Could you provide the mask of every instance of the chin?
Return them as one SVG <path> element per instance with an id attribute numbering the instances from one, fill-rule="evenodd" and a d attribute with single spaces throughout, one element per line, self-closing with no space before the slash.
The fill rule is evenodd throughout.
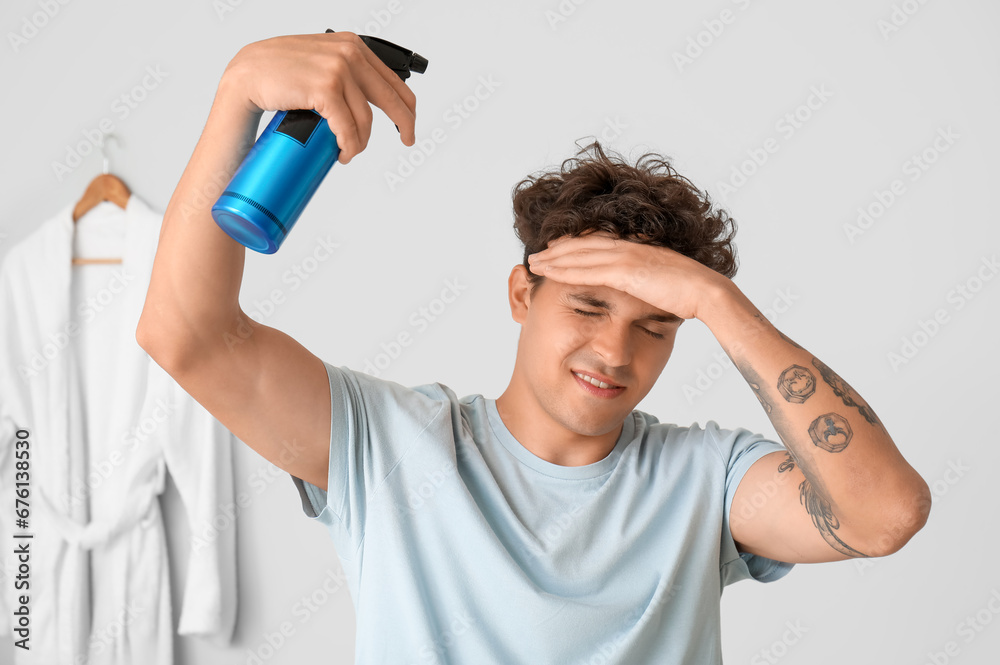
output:
<path id="1" fill-rule="evenodd" d="M 585 401 L 577 401 L 569 410 L 564 426 L 580 435 L 589 436 L 600 436 L 617 427 L 621 424 L 628 412 L 620 413 L 622 404 L 608 405 L 603 408 L 595 408 L 594 404 L 589 404 Z"/>

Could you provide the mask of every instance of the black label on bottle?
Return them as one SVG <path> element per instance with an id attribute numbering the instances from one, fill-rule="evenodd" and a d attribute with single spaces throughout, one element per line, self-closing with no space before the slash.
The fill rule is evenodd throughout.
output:
<path id="1" fill-rule="evenodd" d="M 322 116 L 312 110 L 289 110 L 276 128 L 275 132 L 284 134 L 303 145 L 304 146 L 308 141 L 313 132 L 322 120 Z"/>

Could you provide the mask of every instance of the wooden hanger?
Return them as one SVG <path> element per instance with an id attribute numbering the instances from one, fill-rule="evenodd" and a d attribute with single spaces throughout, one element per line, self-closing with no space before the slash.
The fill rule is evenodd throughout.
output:
<path id="1" fill-rule="evenodd" d="M 104 201 L 109 201 L 117 205 L 124 210 L 131 195 L 130 190 L 121 179 L 114 175 L 109 173 L 107 155 L 105 151 L 105 146 L 107 139 L 115 138 L 117 140 L 116 136 L 108 134 L 100 146 L 103 159 L 103 172 L 92 180 L 83 195 L 74 208 L 72 218 L 74 223 L 98 204 Z M 72 265 L 93 264 L 122 264 L 122 258 L 79 258 L 73 257 Z"/>

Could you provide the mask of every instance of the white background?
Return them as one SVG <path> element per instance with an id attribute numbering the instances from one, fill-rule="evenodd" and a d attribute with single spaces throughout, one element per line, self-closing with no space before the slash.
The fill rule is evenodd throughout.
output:
<path id="1" fill-rule="evenodd" d="M 776 0 L 651 3 L 608 0 L 482 3 L 453 0 L 408 0 L 335 3 L 264 0 L 142 3 L 53 1 L 48 18 L 37 1 L 16 0 L 0 9 L 4 145 L 0 169 L 0 254 L 81 194 L 102 166 L 96 151 L 61 179 L 53 169 L 108 117 L 122 143 L 110 145 L 111 167 L 137 194 L 162 213 L 197 141 L 224 67 L 243 45 L 275 35 L 343 30 L 381 36 L 428 57 L 428 72 L 408 80 L 418 99 L 417 139 L 443 128 L 444 142 L 407 149 L 380 110 L 368 149 L 348 165 L 335 166 L 277 255 L 248 254 L 241 301 L 249 314 L 276 288 L 286 297 L 265 319 L 331 363 L 361 369 L 403 330 L 415 339 L 381 374 L 406 386 L 441 381 L 461 395 L 499 396 L 511 378 L 518 326 L 510 318 L 505 279 L 522 254 L 511 227 L 510 190 L 526 174 L 556 165 L 594 136 L 633 159 L 646 150 L 661 152 L 737 219 L 741 268 L 734 282 L 787 334 L 843 376 L 874 407 L 905 457 L 931 485 L 936 500 L 928 523 L 901 552 L 884 559 L 799 566 L 771 586 L 748 581 L 726 588 L 722 602 L 725 662 L 766 664 L 765 648 L 789 663 L 927 663 L 952 640 L 959 653 L 936 662 L 994 663 L 1000 646 L 997 566 L 996 435 L 998 278 L 976 283 L 977 270 L 1000 251 L 996 205 L 1000 52 L 996 40 L 1000 6 L 987 0 L 793 2 Z M 177 637 L 177 663 L 246 663 L 251 653 L 270 655 L 267 663 L 351 662 L 355 630 L 351 601 L 344 586 L 303 623 L 293 607 L 340 567 L 324 528 L 304 518 L 290 479 L 242 445 L 237 452 L 236 489 L 253 497 L 239 518 L 240 609 L 235 641 L 228 649 Z M 710 331 L 696 320 L 684 326 L 662 378 L 637 408 L 682 425 L 710 420 L 776 435 L 750 388 L 727 362 Z M 172 488 L 164 498 L 170 528 L 175 613 L 178 607 L 187 539 L 181 505 Z M 423 333 L 411 326 L 410 315 L 439 295 L 447 278 L 468 287 Z M 325 235 L 341 246 L 297 290 L 281 277 L 313 252 Z M 124 118 L 116 99 L 140 87 L 149 66 L 166 74 Z M 866 228 L 849 229 L 897 178 L 904 191 Z M 295 631 L 272 656 L 266 641 L 287 620 Z M 393 189 L 386 183 L 403 159 L 421 163 Z M 929 336 L 920 327 L 941 308 L 948 320 Z M 959 623 L 978 614 L 982 632 L 958 633 Z M 781 643 L 795 622 L 807 630 L 793 643 Z M 761 166 L 747 161 L 767 144 L 773 148 Z M 452 120 L 456 104 L 474 108 L 460 124 Z M 925 152 L 934 163 L 915 171 L 912 158 Z M 475 96 L 481 78 L 495 81 L 495 90 Z M 953 289 L 966 283 L 979 291 L 964 300 Z M 953 141 L 934 149 L 935 136 L 950 129 Z M 732 192 L 734 170 L 752 174 Z M 920 345 L 901 362 L 905 338 Z"/>

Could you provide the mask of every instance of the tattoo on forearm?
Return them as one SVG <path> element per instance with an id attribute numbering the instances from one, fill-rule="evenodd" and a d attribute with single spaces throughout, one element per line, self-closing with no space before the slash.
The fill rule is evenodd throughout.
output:
<path id="1" fill-rule="evenodd" d="M 830 504 L 821 496 L 814 491 L 808 479 L 804 479 L 800 485 L 800 501 L 812 518 L 814 524 L 826 542 L 837 551 L 851 557 L 865 557 L 869 556 L 851 547 L 838 537 L 835 531 L 840 528 L 839 519 L 833 514 Z"/>
<path id="2" fill-rule="evenodd" d="M 799 404 L 805 402 L 815 391 L 816 384 L 814 374 L 806 368 L 798 365 L 792 365 L 783 371 L 778 380 L 777 388 L 787 402 Z"/>
<path id="3" fill-rule="evenodd" d="M 815 419 L 811 424 L 808 431 L 814 444 L 828 452 L 835 453 L 843 451 L 848 445 L 853 435 L 852 429 L 846 419 L 839 415 L 831 412 Z"/>
<path id="4" fill-rule="evenodd" d="M 834 532 L 840 528 L 839 519 L 835 516 L 829 503 L 813 489 L 812 483 L 805 476 L 799 486 L 800 492 L 800 502 L 806 509 L 816 527 L 826 542 L 837 551 L 852 557 L 864 557 L 868 556 L 844 543 Z M 786 451 L 785 459 L 778 466 L 778 473 L 794 470 L 797 461 L 790 451 Z"/>
<path id="5" fill-rule="evenodd" d="M 841 398 L 846 406 L 856 407 L 866 421 L 873 425 L 882 425 L 872 409 L 858 394 L 855 390 L 834 371 L 817 358 L 813 357 L 812 363 L 819 371 L 824 381 L 830 385 L 836 395 Z"/>
<path id="6" fill-rule="evenodd" d="M 804 478 L 799 486 L 800 502 L 805 508 L 823 539 L 835 550 L 849 557 L 870 557 L 844 542 L 837 533 L 842 526 L 826 496 L 830 496 L 810 459 L 799 459 L 788 449 L 784 458 L 778 467 L 778 473 L 792 472 L 798 465 Z M 832 412 L 817 417 L 809 426 L 808 433 L 815 446 L 831 453 L 837 453 L 846 449 L 854 435 L 851 426 L 843 415 Z M 800 365 L 792 364 L 781 373 L 776 384 L 777 391 L 789 403 L 802 404 L 814 394 L 817 381 L 812 371 Z M 846 406 L 856 407 L 869 424 L 882 426 L 873 411 L 851 386 L 814 356 L 812 363 L 823 379 Z M 755 369 L 747 363 L 734 363 L 749 384 L 783 440 L 792 441 L 798 440 L 789 429 L 789 421 L 782 409 L 774 409 L 765 396 L 765 383 Z M 794 348 L 806 350 L 778 330 L 780 337 Z M 753 315 L 762 322 L 767 321 L 759 314 Z"/>

